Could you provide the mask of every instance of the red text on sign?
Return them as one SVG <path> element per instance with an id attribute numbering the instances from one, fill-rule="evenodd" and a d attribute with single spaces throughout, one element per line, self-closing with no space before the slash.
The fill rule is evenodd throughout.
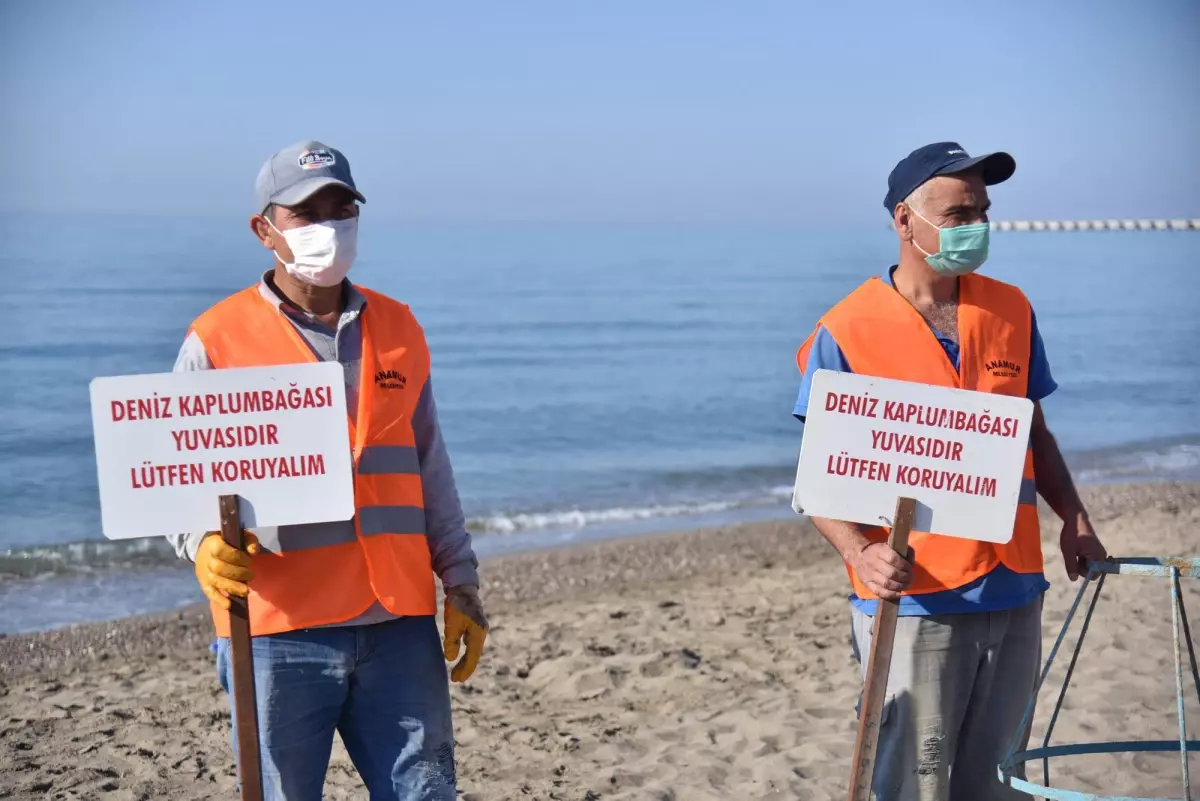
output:
<path id="1" fill-rule="evenodd" d="M 865 395 L 856 395 L 848 393 L 839 393 L 829 392 L 826 397 L 825 410 L 842 414 L 875 418 L 878 399 L 869 397 Z"/>
<path id="2" fill-rule="evenodd" d="M 299 388 L 294 382 L 286 389 L 270 389 L 236 392 L 199 394 L 175 397 L 154 395 L 153 397 L 110 401 L 110 414 L 113 422 L 249 413 L 325 408 L 333 405 L 332 387 L 328 386 Z"/>
<path id="3" fill-rule="evenodd" d="M 996 479 L 941 470 L 902 466 L 897 467 L 897 482 L 911 486 L 937 490 L 942 490 L 964 494 L 995 497 L 997 483 Z"/>
<path id="4" fill-rule="evenodd" d="M 846 476 L 852 478 L 864 478 L 868 480 L 886 482 L 890 480 L 891 464 L 871 459 L 863 459 L 856 457 L 850 457 L 843 451 L 837 458 L 832 455 L 828 456 L 827 473 L 833 475 Z"/>
<path id="5" fill-rule="evenodd" d="M 288 389 L 200 394 L 179 397 L 180 416 L 184 417 L 280 411 L 327 407 L 332 405 L 332 390 L 329 386 L 301 389 L 293 385 Z"/>
<path id="6" fill-rule="evenodd" d="M 872 430 L 872 449 L 888 451 L 923 457 L 942 458 L 953 461 L 961 461 L 963 446 L 961 442 L 930 437 L 910 435 L 876 430 Z"/>
<path id="7" fill-rule="evenodd" d="M 166 419 L 174 417 L 172 410 L 172 398 L 168 396 L 164 397 L 156 395 L 149 398 L 118 400 L 111 401 L 110 407 L 112 422 L 158 419 Z"/>
<path id="8" fill-rule="evenodd" d="M 886 483 L 890 482 L 894 471 L 896 483 L 914 487 L 972 495 L 996 497 L 997 479 L 949 471 L 915 467 L 850 456 L 844 451 L 837 456 L 829 455 L 827 461 L 827 474 Z"/>
<path id="9" fill-rule="evenodd" d="M 157 487 L 182 486 L 205 483 L 203 464 L 160 464 L 156 465 L 145 461 L 140 468 L 130 467 L 131 479 L 131 485 L 133 489 L 151 489 Z"/>
<path id="10" fill-rule="evenodd" d="M 217 461 L 211 462 L 212 478 L 214 482 L 244 481 L 322 475 L 326 473 L 323 454 L 309 454 L 300 456 L 274 457 L 263 457 L 248 459 Z"/>
<path id="11" fill-rule="evenodd" d="M 979 414 L 940 407 L 893 401 L 885 401 L 883 411 L 883 420 L 902 422 L 961 431 L 1007 437 L 1016 438 L 1019 431 L 1019 422 L 1016 418 L 993 416 L 987 410 Z"/>
<path id="12" fill-rule="evenodd" d="M 278 445 L 278 427 L 274 423 L 213 428 L 176 430 L 171 432 L 178 451 L 187 450 L 204 450 L 218 448 L 251 447 L 258 445 Z"/>

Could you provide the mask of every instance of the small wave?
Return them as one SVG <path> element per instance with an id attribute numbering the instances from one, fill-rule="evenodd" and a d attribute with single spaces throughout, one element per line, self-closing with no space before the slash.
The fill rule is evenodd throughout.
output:
<path id="1" fill-rule="evenodd" d="M 0 576 L 26 578 L 91 572 L 119 567 L 153 567 L 176 566 L 180 563 L 172 545 L 164 538 L 146 538 L 116 541 L 96 540 L 20 548 L 0 552 Z"/>
<path id="2" fill-rule="evenodd" d="M 736 509 L 770 504 L 778 501 L 784 489 L 786 497 L 790 497 L 792 488 L 774 488 L 766 497 L 745 498 L 717 501 L 592 509 L 574 509 L 508 514 L 499 514 L 474 518 L 468 521 L 468 529 L 480 533 L 505 534 L 551 530 L 576 530 L 597 525 L 609 525 L 660 518 L 711 515 Z"/>
<path id="3" fill-rule="evenodd" d="M 1125 481 L 1166 480 L 1200 480 L 1200 437 L 1181 440 L 1151 442 L 1074 454 L 1070 461 L 1075 470 L 1076 479 L 1082 483 L 1109 483 Z"/>

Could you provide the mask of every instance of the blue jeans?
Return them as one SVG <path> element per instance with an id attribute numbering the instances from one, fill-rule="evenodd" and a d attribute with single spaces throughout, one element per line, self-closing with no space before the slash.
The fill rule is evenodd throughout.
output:
<path id="1" fill-rule="evenodd" d="M 371 801 L 439 801 L 456 798 L 452 724 L 447 673 L 434 617 L 419 615 L 367 626 L 308 629 L 253 638 L 253 653 L 265 801 L 320 801 L 335 730 L 340 734 L 351 759 L 367 787 Z M 232 696 L 232 672 L 229 641 L 221 638 L 216 651 L 220 684 Z"/>

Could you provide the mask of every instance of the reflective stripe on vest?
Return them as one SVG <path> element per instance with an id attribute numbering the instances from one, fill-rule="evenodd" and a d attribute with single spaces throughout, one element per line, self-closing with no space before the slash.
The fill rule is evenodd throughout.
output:
<path id="1" fill-rule="evenodd" d="M 254 558 L 249 605 L 252 635 L 261 635 L 342 622 L 356 617 L 378 602 L 395 615 L 432 615 L 436 611 L 431 559 L 427 541 L 422 484 L 411 420 L 429 371 L 429 355 L 422 330 L 405 305 L 360 287 L 368 302 L 359 319 L 363 339 L 357 424 L 347 416 L 348 442 L 354 453 L 356 515 L 354 520 L 260 529 L 257 533 L 266 552 Z M 290 322 L 254 286 L 223 301 L 198 318 L 192 326 L 215 369 L 312 362 L 317 358 Z M 214 621 L 219 635 L 228 636 L 228 614 L 214 608 Z M 374 380 L 381 371 L 404 375 L 404 382 Z"/>
<path id="2" fill-rule="evenodd" d="M 957 371 L 924 318 L 893 288 L 876 277 L 866 282 L 826 314 L 819 323 L 831 335 L 854 373 L 1022 397 L 1026 397 L 1033 316 L 1027 300 L 1018 288 L 975 274 L 959 278 L 958 324 L 960 345 L 960 365 Z M 914 552 L 914 581 L 906 594 L 922 594 L 956 588 L 971 583 L 1001 564 L 1018 573 L 1040 573 L 1043 568 L 1032 452 L 1027 450 L 1012 541 L 1000 545 L 913 531 L 908 541 Z M 804 373 L 816 331 L 797 352 L 797 364 Z M 847 566 L 855 593 L 862 598 L 876 598 Z M 887 541 L 888 530 L 880 526 L 864 530 L 871 541 Z"/>

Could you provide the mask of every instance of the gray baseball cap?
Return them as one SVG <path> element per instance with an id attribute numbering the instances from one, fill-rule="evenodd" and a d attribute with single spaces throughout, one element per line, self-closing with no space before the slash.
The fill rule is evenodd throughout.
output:
<path id="1" fill-rule="evenodd" d="M 356 189 L 348 161 L 341 152 L 318 141 L 310 140 L 292 145 L 277 152 L 263 165 L 257 177 L 256 190 L 260 211 L 273 204 L 289 207 L 297 205 L 327 186 L 336 185 L 345 187 L 361 202 L 366 203 L 365 197 Z"/>

